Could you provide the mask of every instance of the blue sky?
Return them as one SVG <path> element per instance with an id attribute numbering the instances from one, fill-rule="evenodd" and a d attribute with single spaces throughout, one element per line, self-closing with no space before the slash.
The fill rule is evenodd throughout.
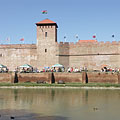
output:
<path id="1" fill-rule="evenodd" d="M 35 23 L 47 18 L 48 18 L 57 23 L 58 25 L 58 42 L 63 41 L 64 43 L 64 37 L 66 34 L 66 41 L 69 42 L 77 42 L 78 40 L 79 39 L 84 40 L 88 40 L 93 39 L 92 37 L 95 33 L 98 41 L 112 41 L 114 40 L 119 41 L 120 39 L 120 0 L 0 0 L 0 43 L 5 44 L 9 43 L 7 40 L 8 36 L 10 39 L 10 43 L 13 44 L 23 44 L 20 40 L 23 36 L 24 38 L 24 43 L 30 43 L 28 44 L 36 43 L 36 27 Z M 43 16 L 42 11 L 43 10 L 47 10 L 48 14 Z M 114 36 L 116 37 L 112 38 L 112 34 L 116 35 Z M 78 35 L 78 39 L 75 38 L 76 35 Z"/>

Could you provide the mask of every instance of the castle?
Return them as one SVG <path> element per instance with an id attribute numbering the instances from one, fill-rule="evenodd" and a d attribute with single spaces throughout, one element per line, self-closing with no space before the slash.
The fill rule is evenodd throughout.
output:
<path id="1" fill-rule="evenodd" d="M 37 43 L 35 44 L 18 44 L 4 45 L 0 45 L 0 64 L 6 65 L 9 69 L 10 70 L 15 70 L 15 68 L 19 66 L 27 63 L 34 67 L 36 67 L 41 70 L 42 68 L 46 67 L 50 67 L 55 64 L 58 63 L 62 64 L 65 68 L 70 67 L 85 67 L 85 66 L 89 69 L 99 69 L 104 65 L 108 65 L 108 66 L 113 68 L 118 67 L 119 69 L 120 65 L 120 42 L 112 41 L 114 42 L 105 42 L 107 43 L 101 42 L 97 42 L 97 40 L 80 40 L 76 43 L 70 43 L 66 42 L 64 43 L 62 42 L 58 43 L 57 40 L 57 29 L 58 27 L 56 23 L 48 19 L 46 19 L 36 23 L 37 29 Z"/>

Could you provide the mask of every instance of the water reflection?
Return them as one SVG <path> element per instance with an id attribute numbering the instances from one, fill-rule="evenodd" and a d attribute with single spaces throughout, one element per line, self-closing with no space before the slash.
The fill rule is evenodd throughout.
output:
<path id="1" fill-rule="evenodd" d="M 15 101 L 17 101 L 18 95 L 18 89 L 14 89 L 14 97 Z"/>
<path id="2" fill-rule="evenodd" d="M 0 110 L 2 111 L 5 109 L 11 111 L 15 110 L 16 111 L 29 111 L 29 114 L 25 114 L 25 112 L 23 112 L 25 118 L 25 115 L 30 116 L 31 114 L 35 114 L 32 116 L 37 116 L 42 115 L 42 119 L 43 119 L 47 116 L 52 116 L 48 118 L 47 119 L 57 120 L 60 119 L 67 120 L 65 119 L 72 120 L 76 120 L 83 119 L 88 120 L 86 119 L 93 120 L 104 120 L 108 119 L 111 120 L 115 119 L 115 120 L 119 119 L 120 99 L 120 90 L 99 90 L 93 89 L 89 90 L 81 89 L 61 89 L 55 88 L 57 89 L 51 88 L 44 88 L 40 89 L 0 89 Z"/>
<path id="3" fill-rule="evenodd" d="M 13 119 L 18 120 L 67 120 L 67 118 L 66 117 L 56 116 L 42 116 L 38 114 L 27 112 L 29 111 L 21 110 L 11 110 L 5 109 L 7 110 L 0 110 L 0 120 L 9 120 Z"/>

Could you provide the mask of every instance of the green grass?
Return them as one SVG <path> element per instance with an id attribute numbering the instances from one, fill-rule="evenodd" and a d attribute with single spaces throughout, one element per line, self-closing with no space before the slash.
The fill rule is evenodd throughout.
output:
<path id="1" fill-rule="evenodd" d="M 0 87 L 4 86 L 8 87 L 13 86 L 17 86 L 32 87 L 38 87 L 36 86 L 43 87 L 120 87 L 120 84 L 116 84 L 104 83 L 89 83 L 85 84 L 81 83 L 73 83 L 59 84 L 47 84 L 49 83 L 44 84 L 30 83 L 0 83 Z"/>

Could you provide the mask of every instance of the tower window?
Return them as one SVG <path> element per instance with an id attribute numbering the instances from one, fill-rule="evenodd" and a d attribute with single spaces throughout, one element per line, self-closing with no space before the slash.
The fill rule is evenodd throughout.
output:
<path id="1" fill-rule="evenodd" d="M 47 32 L 45 32 L 45 37 L 47 37 Z"/>
<path id="2" fill-rule="evenodd" d="M 47 52 L 47 49 L 45 49 L 45 52 Z"/>

